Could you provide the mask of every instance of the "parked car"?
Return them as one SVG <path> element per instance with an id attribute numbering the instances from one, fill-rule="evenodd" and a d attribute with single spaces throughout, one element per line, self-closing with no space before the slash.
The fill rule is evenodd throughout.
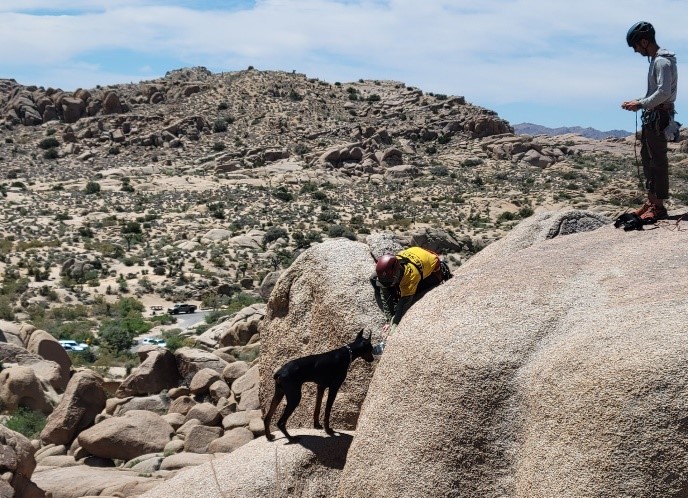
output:
<path id="1" fill-rule="evenodd" d="M 141 345 L 152 345 L 162 347 L 166 347 L 166 343 L 165 340 L 158 338 L 153 338 L 147 337 L 145 338 L 144 338 L 140 341 Z"/>
<path id="2" fill-rule="evenodd" d="M 85 343 L 78 343 L 73 340 L 59 340 L 60 345 L 67 351 L 80 352 L 87 350 L 89 347 L 89 345 Z"/>
<path id="3" fill-rule="evenodd" d="M 174 304 L 172 308 L 168 308 L 168 313 L 173 315 L 183 313 L 194 313 L 198 306 L 190 304 L 182 303 L 184 304 Z"/>

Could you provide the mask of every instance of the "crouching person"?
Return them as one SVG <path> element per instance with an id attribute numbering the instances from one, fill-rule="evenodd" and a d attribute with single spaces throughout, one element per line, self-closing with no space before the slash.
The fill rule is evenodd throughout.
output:
<path id="1" fill-rule="evenodd" d="M 390 323 L 383 328 L 383 332 L 391 333 L 410 307 L 431 289 L 439 285 L 452 276 L 446 263 L 442 261 L 436 253 L 419 247 L 411 247 L 401 251 L 395 255 L 387 254 L 380 257 L 376 263 L 375 272 L 370 279 L 375 291 L 375 298 L 378 305 L 385 314 Z"/>

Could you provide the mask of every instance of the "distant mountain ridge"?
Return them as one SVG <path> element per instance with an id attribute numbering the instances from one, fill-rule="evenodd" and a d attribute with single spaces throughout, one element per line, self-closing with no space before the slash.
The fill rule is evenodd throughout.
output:
<path id="1" fill-rule="evenodd" d="M 546 135 L 550 136 L 568 134 L 576 134 L 587 138 L 596 139 L 603 139 L 611 137 L 616 138 L 624 138 L 633 133 L 623 130 L 602 131 L 589 127 L 585 128 L 577 126 L 571 127 L 565 127 L 551 128 L 531 123 L 521 123 L 512 126 L 516 134 L 539 135 Z"/>

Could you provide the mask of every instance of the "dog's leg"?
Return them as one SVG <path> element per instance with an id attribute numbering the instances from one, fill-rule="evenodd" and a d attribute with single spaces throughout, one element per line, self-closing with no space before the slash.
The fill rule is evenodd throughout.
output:
<path id="1" fill-rule="evenodd" d="M 328 397 L 326 403 L 325 411 L 324 424 L 325 431 L 328 435 L 333 436 L 334 432 L 330 427 L 330 415 L 333 404 L 338 392 L 340 385 L 330 386 L 328 390 Z"/>
<path id="2" fill-rule="evenodd" d="M 288 419 L 299 404 L 301 399 L 301 385 L 296 388 L 285 389 L 285 392 L 287 400 L 286 406 L 280 418 L 277 423 L 277 427 L 280 429 L 290 442 L 294 441 L 298 438 L 293 437 L 287 432 L 286 423 Z"/>
<path id="3" fill-rule="evenodd" d="M 318 385 L 317 388 L 316 401 L 314 413 L 314 429 L 322 429 L 322 426 L 319 421 L 322 402 L 322 400 L 324 393 L 325 387 Z"/>
<path id="4" fill-rule="evenodd" d="M 264 423 L 266 439 L 270 441 L 274 440 L 274 436 L 271 434 L 270 427 L 270 423 L 275 411 L 285 394 L 283 390 L 282 390 L 277 383 L 275 386 L 275 392 L 272 399 L 270 407 L 264 419 Z"/>

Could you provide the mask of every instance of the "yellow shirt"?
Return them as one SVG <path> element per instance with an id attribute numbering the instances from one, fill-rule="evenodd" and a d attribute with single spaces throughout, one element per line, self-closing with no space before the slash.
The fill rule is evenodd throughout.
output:
<path id="1" fill-rule="evenodd" d="M 422 270 L 422 278 L 427 278 L 432 272 L 436 270 L 439 264 L 439 258 L 434 254 L 426 250 L 419 247 L 412 247 L 398 252 L 397 256 L 407 259 L 414 264 L 405 263 L 404 268 L 404 272 L 399 284 L 400 292 L 400 297 L 403 297 L 415 295 L 418 286 L 421 280 L 421 275 L 416 266 Z"/>

